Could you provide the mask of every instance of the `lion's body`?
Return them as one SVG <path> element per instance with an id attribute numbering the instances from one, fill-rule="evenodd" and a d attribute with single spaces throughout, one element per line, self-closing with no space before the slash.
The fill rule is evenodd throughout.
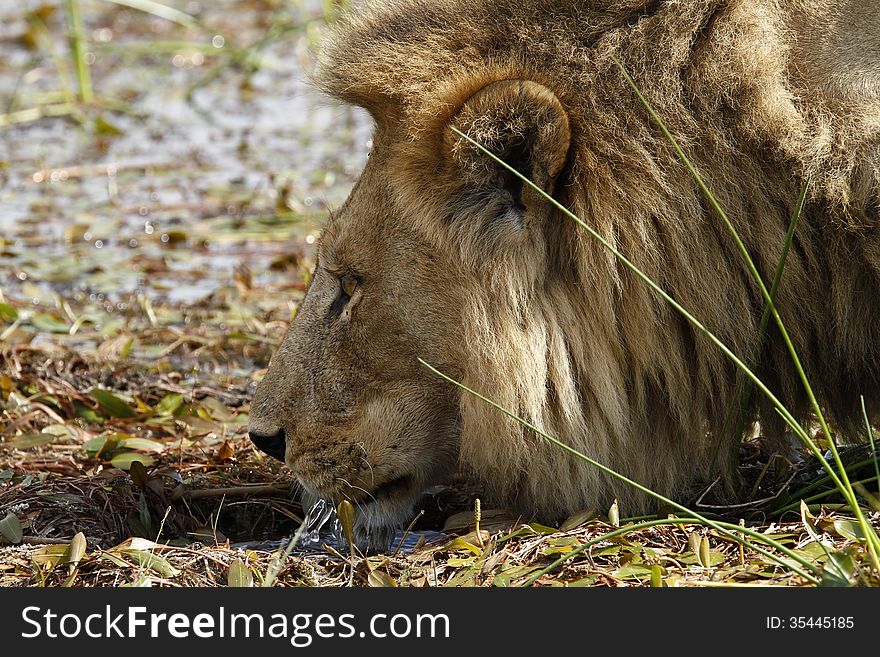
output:
<path id="1" fill-rule="evenodd" d="M 617 56 L 682 145 L 736 226 L 769 286 L 800 189 L 809 178 L 810 190 L 776 300 L 815 390 L 842 427 L 854 418 L 859 396 L 877 397 L 880 366 L 880 9 L 874 2 L 811 2 L 806 0 L 572 1 L 421 1 L 382 4 L 338 31 L 322 60 L 317 81 L 338 98 L 367 107 L 376 120 L 376 148 L 362 180 L 323 239 L 332 245 L 347 223 L 359 222 L 364 241 L 392 240 L 411 245 L 413 262 L 430 252 L 429 280 L 413 298 L 396 297 L 400 314 L 429 316 L 418 339 L 397 350 L 395 358 L 425 358 L 559 439 L 661 493 L 674 496 L 711 472 L 715 444 L 734 398 L 736 368 L 719 350 L 573 222 L 524 193 L 518 231 L 487 215 L 492 198 L 474 180 L 488 164 L 452 165 L 469 147 L 446 129 L 456 123 L 487 146 L 511 133 L 533 137 L 529 127 L 504 119 L 508 106 L 484 94 L 479 106 L 496 107 L 477 116 L 475 99 L 486 86 L 502 80 L 532 81 L 542 107 L 561 107 L 567 119 L 563 169 L 548 165 L 553 195 L 611 242 L 747 362 L 757 342 L 764 301 L 724 225 L 613 63 Z M 644 497 L 536 436 L 475 397 L 460 395 L 453 400 L 460 461 L 503 501 L 550 517 L 620 499 L 628 513 L 644 508 Z M 758 372 L 799 418 L 808 411 L 805 396 L 779 334 L 769 331 Z M 775 413 L 763 403 L 761 421 L 779 427 Z M 309 328 L 305 320 L 291 329 L 294 341 Z M 427 380 L 409 370 L 404 379 Z M 310 367 L 290 359 L 285 367 Z M 721 459 L 735 442 L 726 439 Z M 439 302 L 449 303 L 444 321 Z"/>

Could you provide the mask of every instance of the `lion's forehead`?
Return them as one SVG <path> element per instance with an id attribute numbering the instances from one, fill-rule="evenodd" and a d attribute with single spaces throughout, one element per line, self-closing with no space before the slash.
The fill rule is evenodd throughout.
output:
<path id="1" fill-rule="evenodd" d="M 363 181 L 351 194 L 344 207 L 333 213 L 332 221 L 328 222 L 322 232 L 318 250 L 318 258 L 322 267 L 334 272 L 351 272 L 356 274 L 387 277 L 414 276 L 427 279 L 435 278 L 455 269 L 455 262 L 446 262 L 451 254 L 432 246 L 429 239 L 419 231 L 418 213 L 407 208 L 389 194 L 388 182 L 374 185 Z M 425 182 L 426 195 L 430 187 L 430 181 Z"/>

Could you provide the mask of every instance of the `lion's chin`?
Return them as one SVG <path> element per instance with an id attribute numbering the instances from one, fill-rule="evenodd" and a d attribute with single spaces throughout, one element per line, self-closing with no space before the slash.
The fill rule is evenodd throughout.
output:
<path id="1" fill-rule="evenodd" d="M 414 507 L 418 497 L 412 497 L 411 499 L 390 501 L 377 501 L 358 509 L 355 523 L 354 536 L 357 547 L 363 552 L 375 553 L 388 551 L 399 530 L 406 526 L 412 520 Z"/>

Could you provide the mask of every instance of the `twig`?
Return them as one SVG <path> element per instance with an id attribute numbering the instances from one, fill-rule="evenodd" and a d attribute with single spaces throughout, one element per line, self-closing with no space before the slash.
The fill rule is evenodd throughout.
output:
<path id="1" fill-rule="evenodd" d="M 274 495 L 287 497 L 290 493 L 289 488 L 276 485 L 257 485 L 222 488 L 203 489 L 188 491 L 178 489 L 172 496 L 172 501 L 177 501 L 183 498 L 189 500 L 216 497 L 233 497 L 255 495 Z"/>
<path id="2" fill-rule="evenodd" d="M 72 540 L 72 538 L 56 538 L 25 535 L 16 545 L 64 545 L 69 544 Z M 0 544 L 6 546 L 13 545 L 13 544 L 1 538 L 0 539 Z"/>

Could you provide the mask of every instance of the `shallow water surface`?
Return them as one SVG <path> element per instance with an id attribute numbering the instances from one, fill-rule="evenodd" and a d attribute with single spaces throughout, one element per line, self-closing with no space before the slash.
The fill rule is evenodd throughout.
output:
<path id="1" fill-rule="evenodd" d="M 326 545 L 342 554 L 348 551 L 347 542 L 333 506 L 324 500 L 318 500 L 307 513 L 304 528 L 295 547 L 291 551 L 292 553 L 303 554 L 315 553 L 326 554 Z M 437 531 L 406 531 L 400 528 L 387 546 L 387 552 L 408 554 L 422 545 L 445 539 L 446 535 Z M 244 550 L 271 551 L 286 549 L 295 534 L 282 540 L 273 540 L 254 542 L 243 542 L 231 544 L 233 548 Z"/>
<path id="2" fill-rule="evenodd" d="M 273 264 L 300 250 L 310 251 L 327 207 L 342 202 L 367 153 L 371 125 L 363 112 L 331 103 L 311 88 L 305 78 L 322 21 L 319 2 L 269 3 L 240 0 L 165 3 L 191 14 L 201 27 L 190 29 L 136 10 L 104 2 L 81 2 L 95 102 L 56 117 L 29 120 L 29 113 L 68 104 L 77 88 L 68 44 L 64 2 L 0 0 L 0 289 L 6 295 L 52 306 L 62 299 L 100 304 L 106 310 L 144 297 L 177 306 L 200 302 L 231 281 L 236 268 L 247 267 L 258 285 L 271 285 L 287 272 Z"/>

